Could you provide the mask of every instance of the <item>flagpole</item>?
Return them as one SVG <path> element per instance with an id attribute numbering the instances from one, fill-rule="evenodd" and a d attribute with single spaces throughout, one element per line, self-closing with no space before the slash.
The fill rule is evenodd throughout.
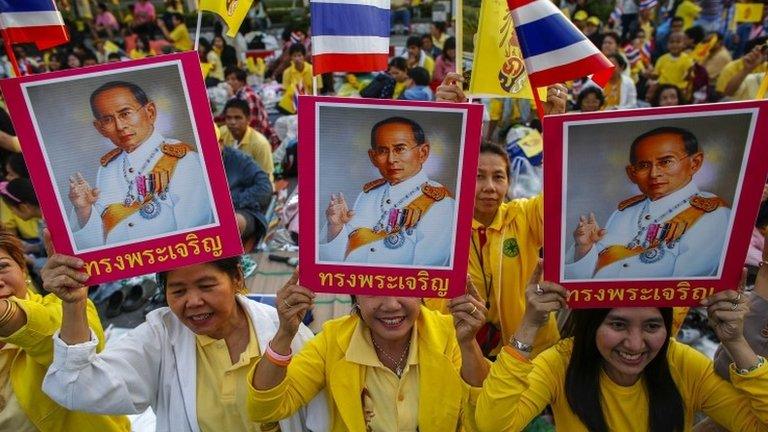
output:
<path id="1" fill-rule="evenodd" d="M 17 60 L 13 51 L 12 45 L 7 37 L 4 37 L 4 43 L 5 49 L 12 66 L 14 73 L 16 77 L 20 77 L 21 75 L 20 69 Z"/>
<path id="2" fill-rule="evenodd" d="M 202 10 L 198 8 L 198 12 L 196 28 L 196 33 L 194 47 L 194 51 L 198 51 L 200 36 L 201 32 L 202 16 Z"/>
<path id="3" fill-rule="evenodd" d="M 453 5 L 454 9 L 453 13 L 455 28 L 455 36 L 457 49 L 456 50 L 455 72 L 461 76 L 463 73 L 463 31 L 463 0 L 455 0 Z"/>

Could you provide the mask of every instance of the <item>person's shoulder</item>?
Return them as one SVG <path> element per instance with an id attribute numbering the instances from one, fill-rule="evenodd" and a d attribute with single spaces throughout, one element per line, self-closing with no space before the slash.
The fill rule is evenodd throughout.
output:
<path id="1" fill-rule="evenodd" d="M 386 184 L 386 180 L 383 178 L 378 178 L 380 179 L 373 180 L 364 184 L 362 187 L 362 192 L 364 193 L 368 193 Z"/>
<path id="2" fill-rule="evenodd" d="M 720 208 L 728 209 L 728 203 L 717 195 L 707 192 L 700 192 L 691 198 L 689 202 L 690 206 L 706 213 L 711 213 Z"/>
<path id="3" fill-rule="evenodd" d="M 162 145 L 161 143 L 160 149 L 163 154 L 174 158 L 181 159 L 190 154 L 196 153 L 195 147 L 189 144 L 180 141 L 174 140 L 166 140 Z"/>
<path id="4" fill-rule="evenodd" d="M 100 158 L 100 163 L 101 167 L 106 167 L 113 161 L 122 153 L 122 149 L 118 148 L 114 148 L 105 154 Z"/>
<path id="5" fill-rule="evenodd" d="M 646 199 L 646 196 L 642 194 L 639 194 L 626 199 L 620 202 L 617 206 L 617 210 L 621 212 L 625 210 L 638 204 Z"/>
<path id="6" fill-rule="evenodd" d="M 422 194 L 428 197 L 437 202 L 443 201 L 450 202 L 454 201 L 453 197 L 449 189 L 444 186 L 438 182 L 432 180 L 428 180 L 421 188 Z"/>

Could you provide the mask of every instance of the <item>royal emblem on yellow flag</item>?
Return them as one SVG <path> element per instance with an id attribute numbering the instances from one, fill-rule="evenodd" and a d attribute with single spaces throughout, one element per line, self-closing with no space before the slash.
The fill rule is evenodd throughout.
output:
<path id="1" fill-rule="evenodd" d="M 515 31 L 511 13 L 505 0 L 485 0 L 481 4 L 477 33 L 475 37 L 473 66 L 469 88 L 469 93 L 474 96 L 497 96 L 517 98 L 533 99 L 531 87 L 526 73 L 522 54 Z"/>
<path id="2" fill-rule="evenodd" d="M 747 23 L 754 22 L 759 22 L 762 18 L 763 11 L 764 5 L 761 3 L 736 3 L 735 6 L 734 21 Z"/>
<path id="3" fill-rule="evenodd" d="M 704 62 L 709 56 L 712 50 L 718 41 L 718 36 L 714 34 L 708 37 L 708 39 L 697 44 L 692 51 L 692 56 L 696 62 L 700 64 Z"/>
<path id="4" fill-rule="evenodd" d="M 227 25 L 228 29 L 227 36 L 234 37 L 252 5 L 253 0 L 199 0 L 199 9 L 212 12 L 220 16 Z"/>

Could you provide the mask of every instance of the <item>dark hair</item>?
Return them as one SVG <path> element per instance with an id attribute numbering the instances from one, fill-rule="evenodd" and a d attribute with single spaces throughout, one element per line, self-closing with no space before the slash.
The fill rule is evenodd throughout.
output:
<path id="1" fill-rule="evenodd" d="M 695 44 L 697 44 L 703 41 L 705 37 L 705 31 L 701 26 L 697 25 L 689 28 L 684 31 L 685 35 L 691 39 Z"/>
<path id="2" fill-rule="evenodd" d="M 120 60 L 122 59 L 120 54 L 116 52 L 111 52 L 113 53 L 108 54 L 107 59 L 110 60 L 115 59 Z"/>
<path id="3" fill-rule="evenodd" d="M 636 162 L 636 158 L 634 154 L 636 148 L 640 142 L 649 137 L 662 134 L 677 134 L 682 138 L 686 154 L 690 156 L 700 151 L 699 143 L 695 135 L 686 129 L 677 127 L 663 126 L 665 127 L 659 127 L 644 133 L 637 137 L 632 143 L 630 149 L 630 163 L 634 164 Z"/>
<path id="4" fill-rule="evenodd" d="M 416 66 L 408 71 L 408 77 L 412 79 L 416 85 L 422 86 L 426 86 L 430 84 L 430 79 L 429 72 L 425 68 Z"/>
<path id="5" fill-rule="evenodd" d="M 485 154 L 491 154 L 496 155 L 502 158 L 505 165 L 505 169 L 508 179 L 511 175 L 510 163 L 508 154 L 504 148 L 499 145 L 489 142 L 485 142 L 481 144 L 479 152 L 480 155 Z"/>
<path id="6" fill-rule="evenodd" d="M 11 153 L 5 163 L 18 175 L 22 178 L 30 178 L 29 173 L 22 153 Z"/>
<path id="7" fill-rule="evenodd" d="M 618 33 L 614 32 L 607 32 L 602 35 L 602 36 L 600 40 L 600 45 L 601 47 L 606 38 L 612 38 L 616 42 L 617 48 L 617 49 L 620 47 L 621 43 L 621 38 Z"/>
<path id="8" fill-rule="evenodd" d="M 439 33 L 445 33 L 447 28 L 446 23 L 445 21 L 435 21 L 431 24 L 435 25 L 433 26 L 441 32 Z"/>
<path id="9" fill-rule="evenodd" d="M 653 95 L 650 102 L 653 107 L 657 107 L 660 106 L 660 102 L 661 94 L 666 90 L 670 89 L 674 89 L 677 94 L 678 100 L 678 105 L 683 105 L 687 103 L 682 92 L 678 87 L 673 84 L 665 83 L 667 84 L 660 84 Z"/>
<path id="10" fill-rule="evenodd" d="M 408 69 L 407 63 L 406 59 L 405 59 L 401 57 L 393 57 L 395 58 L 391 59 L 388 65 L 390 67 L 394 67 L 400 70 L 407 71 Z"/>
<path id="11" fill-rule="evenodd" d="M 622 55 L 618 53 L 614 53 L 607 56 L 610 59 L 614 59 L 618 65 L 621 70 L 622 70 L 626 69 L 627 65 L 626 61 Z"/>
<path id="12" fill-rule="evenodd" d="M 590 86 L 586 88 L 582 89 L 577 98 L 576 106 L 580 111 L 582 108 L 582 103 L 585 98 L 590 94 L 595 95 L 600 102 L 600 106 L 604 105 L 605 101 L 605 97 L 601 89 L 597 87 Z"/>
<path id="13" fill-rule="evenodd" d="M 225 104 L 223 112 L 226 114 L 227 109 L 233 108 L 238 109 L 242 111 L 246 117 L 250 117 L 250 107 L 247 101 L 240 99 L 234 98 L 231 99 Z"/>
<path id="14" fill-rule="evenodd" d="M 212 265 L 229 276 L 233 280 L 238 280 L 243 279 L 243 275 L 240 256 L 233 257 L 230 257 L 204 263 Z M 169 270 L 157 273 L 156 278 L 157 285 L 164 291 L 166 290 L 167 286 L 166 286 L 168 274 L 174 270 Z"/>
<path id="15" fill-rule="evenodd" d="M 763 45 L 768 41 L 768 36 L 762 36 L 755 38 L 748 41 L 745 45 L 745 51 L 743 52 L 747 53 L 751 52 L 755 47 Z"/>
<path id="16" fill-rule="evenodd" d="M 233 74 L 235 75 L 236 80 L 243 82 L 247 82 L 247 73 L 245 70 L 235 67 L 228 67 L 227 69 L 226 67 L 224 74 L 225 78 Z"/>
<path id="17" fill-rule="evenodd" d="M 427 39 L 431 41 L 432 41 L 432 36 L 430 34 L 426 33 L 420 36 L 421 41 Z"/>
<path id="18" fill-rule="evenodd" d="M 138 103 L 143 106 L 149 103 L 149 98 L 141 87 L 133 83 L 125 81 L 110 81 L 97 88 L 90 96 L 90 105 L 94 117 L 98 118 L 100 114 L 95 107 L 95 101 L 97 96 L 106 91 L 118 88 L 124 88 L 130 91 Z"/>
<path id="19" fill-rule="evenodd" d="M 107 11 L 108 9 L 107 5 L 103 2 L 99 2 L 97 5 L 97 7 L 103 11 Z"/>
<path id="20" fill-rule="evenodd" d="M 443 53 L 448 50 L 451 49 L 456 49 L 456 41 L 454 37 L 448 37 L 445 41 L 443 45 Z"/>
<path id="21" fill-rule="evenodd" d="M 675 16 L 671 19 L 670 23 L 679 22 L 684 22 L 683 18 L 679 16 Z"/>
<path id="22" fill-rule="evenodd" d="M 408 47 L 415 46 L 420 48 L 421 44 L 421 38 L 418 36 L 411 36 L 407 38 L 406 43 L 406 47 Z"/>
<path id="23" fill-rule="evenodd" d="M 762 228 L 768 226 L 768 201 L 764 201 L 766 202 L 762 202 L 759 210 L 755 225 L 758 228 Z"/>
<path id="24" fill-rule="evenodd" d="M 1 191 L 0 194 L 5 202 L 10 206 L 17 207 L 22 204 L 27 204 L 36 206 L 40 206 L 30 179 L 26 178 L 17 178 L 7 183 L 6 187 L 7 193 Z"/>
<path id="25" fill-rule="evenodd" d="M 290 57 L 291 56 L 296 53 L 300 53 L 305 56 L 306 56 L 306 47 L 301 43 L 293 43 L 289 48 L 288 52 Z"/>
<path id="26" fill-rule="evenodd" d="M 570 331 L 565 331 L 573 337 L 573 347 L 565 377 L 565 391 L 568 404 L 587 429 L 593 432 L 607 432 L 608 430 L 601 404 L 600 376 L 603 365 L 603 360 L 596 343 L 596 333 L 611 309 L 581 309 L 572 311 Z M 648 395 L 649 412 L 649 430 L 660 432 L 684 431 L 685 414 L 682 397 L 670 373 L 667 354 L 672 323 L 672 308 L 659 308 L 667 333 L 667 338 L 655 358 L 645 367 L 643 374 Z"/>
<path id="27" fill-rule="evenodd" d="M 0 249 L 6 252 L 22 270 L 23 272 L 27 273 L 27 266 L 24 251 L 20 239 L 14 234 L 4 228 L 0 227 Z"/>
<path id="28" fill-rule="evenodd" d="M 177 12 L 173 12 L 175 13 L 170 14 L 171 17 L 176 19 L 180 22 L 182 23 L 184 22 L 184 18 L 182 14 Z"/>
<path id="29" fill-rule="evenodd" d="M 426 141 L 425 134 L 422 127 L 417 123 L 410 119 L 402 117 L 390 117 L 381 121 L 380 121 L 374 125 L 371 131 L 371 148 L 376 148 L 375 136 L 378 128 L 390 124 L 403 124 L 408 125 L 411 127 L 415 141 L 419 145 L 424 144 Z"/>

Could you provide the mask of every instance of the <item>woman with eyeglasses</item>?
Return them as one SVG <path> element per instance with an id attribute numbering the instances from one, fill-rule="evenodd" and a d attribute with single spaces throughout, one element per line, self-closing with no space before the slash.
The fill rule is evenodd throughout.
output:
<path id="1" fill-rule="evenodd" d="M 452 317 L 425 308 L 418 297 L 353 296 L 353 312 L 348 316 L 326 322 L 321 332 L 299 351 L 290 348 L 289 342 L 294 336 L 304 315 L 313 304 L 315 293 L 296 284 L 298 279 L 295 275 L 278 293 L 276 301 L 280 322 L 279 329 L 270 342 L 265 356 L 255 365 L 249 376 L 248 410 L 252 420 L 261 422 L 278 420 L 292 414 L 321 391 L 327 390 L 330 400 L 330 430 L 335 432 L 350 431 L 388 432 L 398 430 L 437 432 L 460 430 L 474 431 L 473 416 L 474 398 L 488 371 L 488 366 L 474 338 L 476 332 L 485 320 L 485 307 L 477 298 L 476 291 L 468 281 L 468 293 L 452 300 L 449 305 Z"/>
<path id="2" fill-rule="evenodd" d="M 245 409 L 248 390 L 247 372 L 269 349 L 269 342 L 277 333 L 279 320 L 274 308 L 248 299 L 239 256 L 158 273 L 158 283 L 165 292 L 168 306 L 148 313 L 145 322 L 129 332 L 102 353 L 96 354 L 96 339 L 87 326 L 84 317 L 87 288 L 82 285 L 87 278 L 83 271 L 83 262 L 78 258 L 56 254 L 51 256 L 43 272 L 44 286 L 63 300 L 64 308 L 61 331 L 53 337 L 54 357 L 42 389 L 62 406 L 94 413 L 140 414 L 151 406 L 156 415 L 156 430 L 160 432 L 265 431 L 302 432 L 305 426 L 321 432 L 327 422 L 327 408 L 322 396 L 300 413 L 273 421 L 251 422 Z M 307 328 L 297 323 L 295 332 L 286 344 L 296 351 L 313 336 Z"/>
<path id="3" fill-rule="evenodd" d="M 481 432 L 518 431 L 550 404 L 558 430 L 577 431 L 690 431 L 697 411 L 701 411 L 730 431 L 765 431 L 768 427 L 768 363 L 751 348 L 744 336 L 744 316 L 748 312 L 747 299 L 741 293 L 744 287 L 743 278 L 738 290 L 722 291 L 701 302 L 706 307 L 713 330 L 732 359 L 729 383 L 715 374 L 711 360 L 695 349 L 671 339 L 672 309 L 648 307 L 576 310 L 571 312 L 572 327 L 567 338 L 531 359 L 536 332 L 545 324 L 550 313 L 565 307 L 566 291 L 561 285 L 540 281 L 540 266 L 528 285 L 526 314 L 509 345 L 504 347 L 485 382 L 477 404 L 476 419 Z"/>
<path id="4" fill-rule="evenodd" d="M 67 409 L 59 405 L 42 392 L 42 386 L 44 377 L 53 357 L 52 337 L 59 328 L 62 318 L 62 302 L 54 296 L 42 296 L 35 292 L 26 269 L 26 260 L 19 240 L 9 232 L 0 229 L 0 430 L 18 432 L 55 432 L 66 431 L 107 432 L 130 431 L 130 424 L 125 417 L 92 415 Z M 104 348 L 104 336 L 97 312 L 92 303 L 84 298 L 81 306 L 83 324 L 93 336 L 94 352 Z"/>

